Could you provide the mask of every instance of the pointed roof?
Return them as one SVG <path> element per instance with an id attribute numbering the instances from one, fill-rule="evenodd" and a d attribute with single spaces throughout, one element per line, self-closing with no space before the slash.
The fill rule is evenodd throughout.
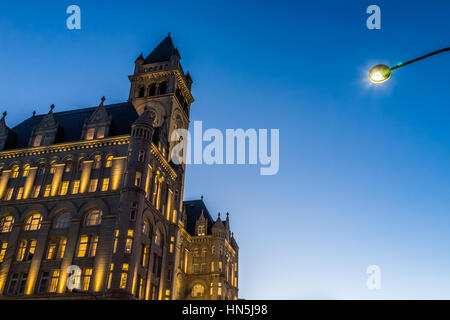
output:
<path id="1" fill-rule="evenodd" d="M 0 135 L 6 135 L 9 131 L 10 130 L 8 126 L 6 124 L 6 120 L 5 120 L 7 113 L 6 111 L 5 111 L 0 121 Z"/>
<path id="2" fill-rule="evenodd" d="M 173 43 L 172 39 L 169 32 L 169 34 L 144 60 L 144 64 L 149 64 L 159 62 L 169 61 L 171 56 L 175 51 L 176 55 L 178 52 L 175 47 Z"/>
<path id="3" fill-rule="evenodd" d="M 35 130 L 47 129 L 56 128 L 58 125 L 58 123 L 54 115 L 53 110 L 55 108 L 54 104 L 52 104 L 48 113 L 43 117 L 39 123 L 35 128 Z"/>
<path id="4" fill-rule="evenodd" d="M 99 105 L 91 115 L 90 117 L 86 119 L 86 123 L 100 123 L 109 122 L 111 121 L 111 117 L 108 113 L 104 105 L 104 101 L 107 99 L 103 96 L 101 99 L 101 103 Z"/>
<path id="5" fill-rule="evenodd" d="M 207 229 L 209 234 L 214 221 L 208 210 L 205 205 L 202 199 L 200 200 L 183 201 L 184 208 L 187 218 L 187 223 L 185 227 L 188 232 L 192 235 L 195 235 L 195 229 L 196 223 L 202 214 L 206 218 L 207 224 Z"/>

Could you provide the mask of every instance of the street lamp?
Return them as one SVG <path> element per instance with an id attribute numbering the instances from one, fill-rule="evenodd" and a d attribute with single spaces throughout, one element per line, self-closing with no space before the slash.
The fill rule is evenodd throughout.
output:
<path id="1" fill-rule="evenodd" d="M 404 63 L 401 63 L 391 68 L 386 65 L 382 64 L 377 65 L 370 69 L 369 74 L 369 78 L 371 82 L 376 83 L 382 83 L 390 79 L 391 77 L 391 71 L 417 61 L 445 51 L 450 51 L 450 47 L 448 47 L 430 53 L 412 60 L 408 61 Z"/>

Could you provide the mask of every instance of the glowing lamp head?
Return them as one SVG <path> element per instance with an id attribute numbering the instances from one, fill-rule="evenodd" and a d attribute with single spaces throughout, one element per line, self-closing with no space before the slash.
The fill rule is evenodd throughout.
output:
<path id="1" fill-rule="evenodd" d="M 382 83 L 390 79 L 391 75 L 391 69 L 386 65 L 381 64 L 374 66 L 369 72 L 369 78 L 371 82 L 376 83 Z"/>

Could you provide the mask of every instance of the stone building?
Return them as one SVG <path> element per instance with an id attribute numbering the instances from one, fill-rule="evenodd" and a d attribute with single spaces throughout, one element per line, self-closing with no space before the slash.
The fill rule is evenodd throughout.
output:
<path id="1" fill-rule="evenodd" d="M 53 104 L 46 115 L 34 115 L 11 129 L 6 125 L 6 112 L 0 120 L 0 299 L 7 299 L 161 299 L 238 299 L 238 246 L 230 230 L 230 217 L 213 219 L 202 200 L 183 202 L 185 164 L 173 164 L 170 155 L 175 143 L 170 140 L 173 129 L 189 127 L 190 104 L 194 101 L 191 91 L 192 80 L 189 73 L 185 74 L 180 63 L 181 58 L 169 34 L 145 59 L 141 54 L 135 62 L 134 74 L 129 77 L 131 87 L 128 102 L 106 105 L 103 97 L 99 106 L 56 113 Z"/>

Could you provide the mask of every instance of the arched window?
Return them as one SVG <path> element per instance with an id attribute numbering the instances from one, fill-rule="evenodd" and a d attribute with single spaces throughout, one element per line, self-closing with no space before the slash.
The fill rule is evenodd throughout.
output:
<path id="1" fill-rule="evenodd" d="M 25 177 L 27 177 L 29 173 L 30 169 L 30 165 L 28 164 L 26 164 L 25 166 L 24 164 L 22 176 Z"/>
<path id="2" fill-rule="evenodd" d="M 145 87 L 142 87 L 139 89 L 138 98 L 140 98 L 144 97 L 145 93 Z"/>
<path id="3" fill-rule="evenodd" d="M 106 160 L 105 167 L 108 168 L 112 166 L 113 157 L 114 156 L 110 155 L 106 157 Z"/>
<path id="4" fill-rule="evenodd" d="M 64 172 L 70 172 L 72 168 L 72 160 L 67 160 L 65 163 Z"/>
<path id="5" fill-rule="evenodd" d="M 142 228 L 142 233 L 147 236 L 149 236 L 150 232 L 150 223 L 148 219 L 144 219 L 144 220 Z"/>
<path id="6" fill-rule="evenodd" d="M 86 217 L 85 224 L 87 226 L 92 226 L 99 225 L 101 224 L 102 216 L 102 211 L 97 209 L 93 209 L 95 210 L 91 210 Z"/>
<path id="7" fill-rule="evenodd" d="M 39 175 L 43 175 L 45 172 L 45 163 L 41 163 L 38 168 L 37 174 Z"/>
<path id="8" fill-rule="evenodd" d="M 97 169 L 101 167 L 101 157 L 100 155 L 96 155 L 94 158 L 94 166 L 93 164 L 94 169 Z"/>
<path id="9" fill-rule="evenodd" d="M 12 178 L 17 178 L 19 175 L 19 165 L 18 167 L 17 165 L 13 167 L 12 170 Z"/>
<path id="10" fill-rule="evenodd" d="M 157 85 L 153 84 L 149 87 L 149 96 L 154 96 L 156 93 L 156 86 Z"/>
<path id="11" fill-rule="evenodd" d="M 0 233 L 6 233 L 11 232 L 14 223 L 14 219 L 13 216 L 7 216 L 0 219 Z"/>
<path id="12" fill-rule="evenodd" d="M 78 162 L 78 171 L 82 170 L 84 161 L 84 158 L 80 158 Z"/>
<path id="13" fill-rule="evenodd" d="M 64 229 L 69 228 L 71 220 L 71 215 L 69 212 L 65 212 L 60 214 L 56 217 L 55 225 L 54 223 L 54 228 L 59 229 Z"/>
<path id="14" fill-rule="evenodd" d="M 156 231 L 155 238 L 155 243 L 157 246 L 161 246 L 162 244 L 162 234 L 160 230 L 161 229 L 157 229 Z"/>
<path id="15" fill-rule="evenodd" d="M 199 297 L 203 296 L 205 289 L 203 285 L 201 284 L 195 284 L 192 288 L 192 293 L 191 291 L 192 297 Z"/>
<path id="16" fill-rule="evenodd" d="M 41 226 L 42 218 L 41 214 L 37 213 L 35 213 L 31 215 L 26 219 L 24 230 L 25 228 L 25 231 L 34 231 L 39 230 Z"/>
<path id="17" fill-rule="evenodd" d="M 167 82 L 165 81 L 161 83 L 160 82 L 159 89 L 159 94 L 161 94 L 161 95 L 166 93 L 167 91 Z"/>
<path id="18" fill-rule="evenodd" d="M 56 169 L 56 161 L 52 161 L 50 165 L 50 174 L 54 174 Z"/>

